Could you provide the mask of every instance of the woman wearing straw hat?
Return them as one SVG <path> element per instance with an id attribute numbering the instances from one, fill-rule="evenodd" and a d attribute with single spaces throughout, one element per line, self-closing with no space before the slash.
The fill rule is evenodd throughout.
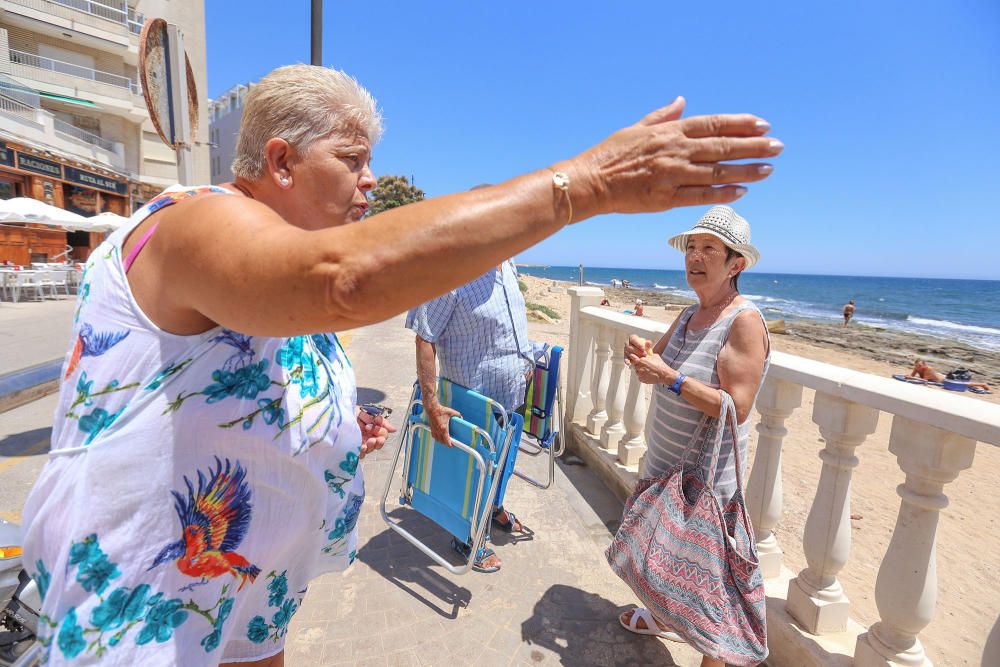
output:
<path id="1" fill-rule="evenodd" d="M 739 295 L 739 275 L 759 261 L 759 252 L 750 242 L 750 225 L 729 206 L 716 206 L 709 210 L 692 229 L 671 238 L 669 244 L 685 254 L 686 281 L 698 296 L 698 303 L 684 310 L 656 345 L 632 335 L 624 351 L 627 364 L 632 365 L 641 381 L 655 386 L 647 420 L 647 451 L 642 477 L 659 477 L 678 464 L 704 415 L 719 417 L 723 390 L 733 398 L 738 425 L 736 434 L 726 426 L 714 479 L 709 479 L 723 507 L 735 495 L 737 485 L 732 439 L 736 437 L 742 473 L 745 466 L 750 414 L 769 363 L 769 340 L 763 316 L 753 303 Z M 682 641 L 679 635 L 644 609 L 638 608 L 622 614 L 619 622 L 630 631 Z M 723 662 L 704 657 L 702 667 L 723 666 Z M 708 476 L 709 457 L 702 464 Z"/>

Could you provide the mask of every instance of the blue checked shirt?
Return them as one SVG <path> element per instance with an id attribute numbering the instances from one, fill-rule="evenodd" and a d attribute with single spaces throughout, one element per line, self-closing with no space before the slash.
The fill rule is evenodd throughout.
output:
<path id="1" fill-rule="evenodd" d="M 503 263 L 501 270 L 493 269 L 473 281 L 413 309 L 407 315 L 406 326 L 423 339 L 435 345 L 440 375 L 494 399 L 511 412 L 525 402 L 526 374 L 534 366 L 532 348 L 528 340 L 525 302 L 519 289 L 516 270 L 509 260 Z"/>

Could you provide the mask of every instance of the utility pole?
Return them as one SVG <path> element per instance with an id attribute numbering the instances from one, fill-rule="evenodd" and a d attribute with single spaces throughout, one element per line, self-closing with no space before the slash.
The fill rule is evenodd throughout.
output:
<path id="1" fill-rule="evenodd" d="M 322 18 L 323 0 L 311 0 L 311 65 L 322 66 Z"/>

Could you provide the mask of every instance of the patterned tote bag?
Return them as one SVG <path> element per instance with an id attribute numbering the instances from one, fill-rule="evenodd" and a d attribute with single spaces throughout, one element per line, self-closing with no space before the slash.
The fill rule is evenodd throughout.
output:
<path id="1" fill-rule="evenodd" d="M 765 591 L 757 557 L 754 534 L 745 507 L 736 434 L 735 406 L 730 395 L 722 391 L 722 407 L 719 419 L 703 418 L 680 463 L 661 477 L 641 480 L 625 506 L 622 523 L 605 556 L 614 572 L 626 582 L 653 616 L 665 623 L 700 653 L 735 666 L 757 665 L 767 657 Z M 724 508 L 705 478 L 700 456 L 712 456 L 708 480 L 714 479 L 726 422 L 732 428 L 738 490 Z M 691 453 L 699 455 L 691 466 L 685 465 Z"/>

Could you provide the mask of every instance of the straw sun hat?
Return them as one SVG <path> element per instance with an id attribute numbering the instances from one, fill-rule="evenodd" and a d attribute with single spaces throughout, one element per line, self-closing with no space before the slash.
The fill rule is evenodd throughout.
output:
<path id="1" fill-rule="evenodd" d="M 746 269 L 750 269 L 760 260 L 760 254 L 756 247 L 751 244 L 751 236 L 749 223 L 728 206 L 715 206 L 708 210 L 692 229 L 669 238 L 668 244 L 682 252 L 687 252 L 687 236 L 694 234 L 710 234 L 716 236 L 729 248 L 743 256 L 746 260 Z"/>

